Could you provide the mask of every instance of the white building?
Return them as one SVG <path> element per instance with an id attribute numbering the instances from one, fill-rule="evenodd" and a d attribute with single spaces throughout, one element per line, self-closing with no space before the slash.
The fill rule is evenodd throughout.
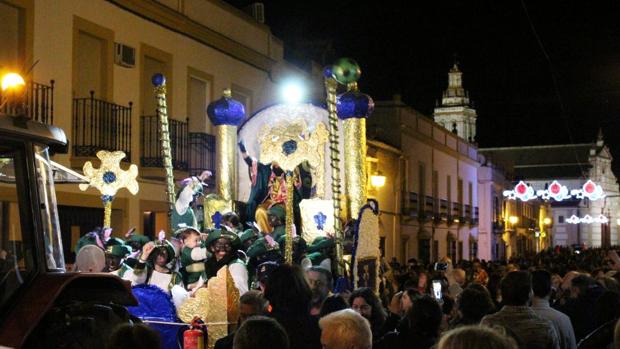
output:
<path id="1" fill-rule="evenodd" d="M 486 156 L 498 161 L 511 164 L 514 169 L 514 181 L 523 180 L 537 190 L 547 189 L 554 179 L 569 190 L 582 188 L 588 179 L 601 186 L 606 196 L 597 200 L 571 198 L 563 201 L 548 200 L 552 211 L 549 215 L 552 225 L 552 244 L 564 246 L 579 244 L 591 247 L 618 245 L 618 218 L 620 218 L 620 197 L 617 179 L 611 169 L 612 158 L 608 148 L 604 142 L 603 134 L 599 131 L 597 139 L 594 143 L 518 147 L 488 148 L 479 150 Z M 598 222 L 573 224 L 571 217 L 583 218 L 587 216 L 594 218 L 604 215 L 608 220 L 607 224 Z"/>

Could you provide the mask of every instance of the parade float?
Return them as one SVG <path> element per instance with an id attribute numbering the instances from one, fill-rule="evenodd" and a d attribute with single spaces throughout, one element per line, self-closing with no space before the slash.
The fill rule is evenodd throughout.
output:
<path id="1" fill-rule="evenodd" d="M 204 215 L 202 230 L 218 229 L 223 215 L 233 211 L 257 230 L 268 235 L 267 210 L 279 205 L 285 213 L 284 234 L 284 262 L 293 263 L 293 240 L 300 237 L 309 246 L 333 246 L 329 257 L 332 271 L 340 280 L 339 284 L 354 288 L 364 286 L 379 292 L 380 265 L 378 206 L 376 202 L 367 202 L 366 137 L 366 119 L 373 111 L 373 102 L 370 97 L 358 91 L 357 82 L 361 73 L 357 64 L 349 59 L 341 59 L 324 70 L 326 95 L 325 107 L 309 103 L 290 102 L 269 106 L 248 117 L 242 104 L 232 98 L 230 90 L 225 90 L 222 97 L 209 105 L 207 113 L 216 133 L 216 147 L 215 192 L 197 199 L 202 202 Z M 178 317 L 187 324 L 199 316 L 207 323 L 210 346 L 236 324 L 235 301 L 239 293 L 231 279 L 230 273 L 225 267 L 202 289 L 177 309 Z M 167 171 L 167 183 L 172 232 L 185 225 L 196 225 L 196 220 L 184 220 L 179 216 L 196 214 L 179 210 L 178 203 L 183 193 L 191 184 L 182 186 L 177 194 L 172 176 L 167 133 L 167 113 L 165 101 L 165 78 L 157 74 L 153 79 L 157 98 L 163 156 Z M 345 225 L 351 228 L 345 237 Z"/>

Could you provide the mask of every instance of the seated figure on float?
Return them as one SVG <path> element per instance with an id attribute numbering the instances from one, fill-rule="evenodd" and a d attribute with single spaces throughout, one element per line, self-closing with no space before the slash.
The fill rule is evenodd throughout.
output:
<path id="1" fill-rule="evenodd" d="M 262 233 L 271 234 L 273 230 L 269 223 L 268 214 L 268 210 L 275 206 L 285 207 L 287 195 L 286 176 L 285 171 L 281 169 L 277 162 L 273 162 L 269 164 L 264 164 L 248 154 L 243 141 L 239 141 L 238 146 L 245 163 L 247 164 L 251 183 L 251 189 L 249 198 L 247 202 L 247 219 L 251 221 L 255 221 Z M 295 223 L 299 225 L 300 217 L 298 205 L 303 196 L 301 175 L 298 168 L 295 172 L 295 189 L 293 195 Z"/>

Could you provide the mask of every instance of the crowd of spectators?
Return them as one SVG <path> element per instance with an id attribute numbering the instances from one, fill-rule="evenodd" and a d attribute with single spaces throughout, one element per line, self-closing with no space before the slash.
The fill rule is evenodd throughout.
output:
<path id="1" fill-rule="evenodd" d="M 315 267 L 305 270 L 295 265 L 280 265 L 270 273 L 263 292 L 253 291 L 245 294 L 240 303 L 245 309 L 237 331 L 216 343 L 216 349 L 283 348 L 365 349 L 378 348 L 444 349 L 495 348 L 505 349 L 537 348 L 620 348 L 620 326 L 616 326 L 620 315 L 620 259 L 613 249 L 580 249 L 556 248 L 544 251 L 532 257 L 490 262 L 477 260 L 452 262 L 448 257 L 434 264 L 420 263 L 413 259 L 404 264 L 393 261 L 384 264 L 382 282 L 378 294 L 365 287 L 333 294 L 334 281 L 328 271 Z"/>

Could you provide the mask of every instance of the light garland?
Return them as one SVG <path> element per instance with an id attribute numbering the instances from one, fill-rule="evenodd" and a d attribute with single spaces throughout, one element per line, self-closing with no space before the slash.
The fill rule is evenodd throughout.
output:
<path id="1" fill-rule="evenodd" d="M 586 214 L 584 217 L 579 217 L 575 215 L 573 215 L 567 219 L 566 220 L 567 223 L 572 224 L 581 224 L 579 223 L 592 224 L 597 223 L 601 224 L 605 224 L 609 222 L 609 219 L 605 216 L 601 214 L 595 217 Z"/>
<path id="2" fill-rule="evenodd" d="M 556 179 L 547 188 L 535 191 L 533 187 L 523 181 L 519 181 L 513 190 L 507 190 L 503 191 L 503 196 L 511 200 L 516 200 L 527 201 L 538 198 L 545 200 L 552 198 L 556 201 L 561 201 L 572 198 L 579 199 L 587 198 L 592 201 L 604 198 L 605 194 L 601 186 L 589 179 L 580 189 L 574 189 L 570 190 L 565 186 L 560 184 Z"/>

